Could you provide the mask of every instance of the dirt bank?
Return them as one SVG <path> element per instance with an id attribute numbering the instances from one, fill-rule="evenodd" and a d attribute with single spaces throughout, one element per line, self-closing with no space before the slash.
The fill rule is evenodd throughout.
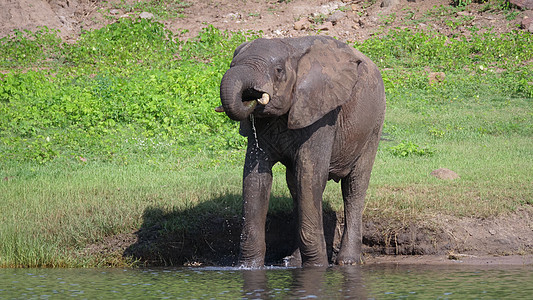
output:
<path id="1" fill-rule="evenodd" d="M 39 26 L 60 30 L 60 35 L 67 40 L 76 40 L 83 30 L 98 29 L 123 17 L 136 18 L 145 10 L 153 12 L 153 18 L 159 20 L 176 33 L 187 31 L 182 34 L 183 39 L 193 37 L 203 28 L 210 24 L 225 30 L 262 31 L 266 37 L 283 37 L 300 36 L 319 33 L 334 36 L 344 41 L 363 40 L 373 35 L 382 33 L 392 28 L 428 28 L 449 35 L 468 35 L 473 26 L 482 30 L 489 28 L 497 32 L 508 32 L 521 26 L 528 31 L 529 25 L 522 25 L 525 17 L 533 18 L 532 11 L 511 10 L 502 12 L 493 10 L 487 3 L 479 4 L 474 3 L 460 11 L 451 9 L 450 0 L 386 0 L 368 1 L 362 0 L 348 1 L 307 0 L 275 1 L 254 0 L 248 1 L 218 0 L 155 1 L 139 0 L 0 0 L 0 38 L 9 34 L 14 29 L 35 31 Z M 166 9 L 162 9 L 153 3 L 168 2 Z"/>
<path id="2" fill-rule="evenodd" d="M 460 218 L 448 216 L 436 216 L 430 219 L 406 224 L 400 224 L 383 220 L 365 220 L 363 241 L 365 257 L 369 263 L 455 263 L 460 262 L 474 264 L 517 264 L 532 263 L 533 247 L 533 208 L 523 208 L 512 214 L 485 219 L 473 218 Z M 96 255 L 102 257 L 115 257 L 112 262 L 126 258 L 135 260 L 144 265 L 233 265 L 237 261 L 241 221 L 238 216 L 224 218 L 214 215 L 205 215 L 185 229 L 169 231 L 162 226 L 171 219 L 185 218 L 177 213 L 161 217 L 157 222 L 149 221 L 137 232 L 110 237 L 104 241 L 87 247 L 82 253 Z M 290 255 L 295 237 L 295 221 L 291 214 L 269 215 L 267 223 L 267 263 L 278 265 L 283 263 L 283 258 Z M 328 211 L 324 216 L 324 227 L 330 260 L 334 260 L 342 234 L 342 214 Z"/>

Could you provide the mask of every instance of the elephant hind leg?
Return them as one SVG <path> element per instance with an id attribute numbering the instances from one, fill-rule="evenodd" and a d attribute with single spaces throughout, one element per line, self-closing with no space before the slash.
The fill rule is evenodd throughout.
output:
<path id="1" fill-rule="evenodd" d="M 380 136 L 381 129 L 375 131 L 372 139 L 368 141 L 361 155 L 349 175 L 341 180 L 341 184 L 343 197 L 345 221 L 340 250 L 337 256 L 336 263 L 340 265 L 348 265 L 362 263 L 362 215 L 364 207 L 366 193 L 369 183 L 372 167 L 374 163 Z"/>

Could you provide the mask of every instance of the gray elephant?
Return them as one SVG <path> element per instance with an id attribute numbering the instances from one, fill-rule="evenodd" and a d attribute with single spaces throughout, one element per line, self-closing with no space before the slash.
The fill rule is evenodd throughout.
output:
<path id="1" fill-rule="evenodd" d="M 243 174 L 243 226 L 240 244 L 240 264 L 245 267 L 263 267 L 266 248 L 265 241 L 265 224 L 272 182 L 272 166 L 279 161 L 286 166 L 286 179 L 298 217 L 298 238 L 295 254 L 299 256 L 304 266 L 327 266 L 328 262 L 322 217 L 322 195 L 328 180 L 341 181 L 345 215 L 345 225 L 340 248 L 336 262 L 341 265 L 361 262 L 362 226 L 362 214 L 365 197 L 381 133 L 385 110 L 385 96 L 382 78 L 376 65 L 360 52 L 330 37 L 316 36 L 312 37 L 273 39 L 260 39 L 244 43 L 235 50 L 233 59 L 221 82 L 220 93 L 222 105 L 214 110 L 220 112 L 224 111 L 230 118 L 241 122 L 240 133 L 249 138 Z"/>

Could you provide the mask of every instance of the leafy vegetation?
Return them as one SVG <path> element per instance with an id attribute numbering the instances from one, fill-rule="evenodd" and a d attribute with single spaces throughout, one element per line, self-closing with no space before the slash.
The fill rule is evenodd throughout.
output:
<path id="1" fill-rule="evenodd" d="M 84 247 L 111 235 L 137 230 L 143 223 L 160 224 L 160 214 L 146 216 L 145 212 L 157 210 L 163 214 L 179 213 L 180 218 L 165 221 L 160 232 L 170 232 L 186 227 L 201 212 L 232 216 L 240 213 L 241 176 L 245 142 L 238 132 L 238 125 L 212 109 L 219 104 L 219 83 L 232 58 L 233 49 L 243 41 L 256 38 L 260 33 L 227 33 L 210 26 L 189 42 L 180 42 L 177 36 L 155 21 L 122 19 L 102 29 L 84 33 L 75 44 L 63 43 L 54 32 L 44 28 L 36 32 L 18 32 L 0 40 L 0 200 L 3 210 L 0 220 L 0 266 L 93 266 L 125 264 L 124 258 L 97 257 L 84 254 Z M 410 31 L 405 28 L 353 45 L 379 64 L 386 87 L 388 106 L 383 139 L 377 156 L 365 211 L 366 218 L 386 217 L 408 222 L 416 218 L 438 213 L 462 216 L 488 216 L 512 211 L 523 205 L 533 205 L 532 181 L 533 138 L 532 35 L 518 31 L 506 34 L 472 32 L 468 38 L 444 36 L 434 32 Z M 292 202 L 285 186 L 282 166 L 276 164 L 271 211 L 289 210 Z M 333 209 L 341 209 L 342 203 L 339 186 L 331 182 L 326 190 L 324 202 Z M 428 175 L 431 171 L 445 166 L 460 174 L 462 179 L 450 182 L 440 181 Z M 445 75 L 434 82 L 427 76 L 439 71 Z"/>
<path id="2" fill-rule="evenodd" d="M 395 156 L 402 157 L 406 157 L 411 155 L 426 156 L 430 156 L 433 154 L 433 150 L 432 150 L 428 148 L 421 147 L 418 145 L 412 142 L 400 142 L 400 143 L 387 149 Z"/>
<path id="3" fill-rule="evenodd" d="M 196 42 L 180 43 L 172 33 L 163 28 L 162 24 L 145 20 L 135 21 L 125 19 L 98 30 L 84 34 L 77 43 L 57 45 L 47 32 L 42 40 L 54 42 L 54 51 L 48 52 L 49 47 L 28 48 L 31 52 L 13 56 L 21 48 L 19 35 L 2 41 L 2 50 L 7 49 L 1 65 L 9 68 L 23 56 L 29 57 L 21 64 L 22 72 L 10 72 L 1 76 L 3 84 L 0 90 L 0 129 L 3 133 L 0 137 L 0 159 L 9 160 L 45 162 L 54 159 L 72 160 L 81 157 L 110 161 L 120 161 L 132 153 L 195 152 L 201 149 L 215 149 L 222 150 L 242 148 L 244 141 L 235 132 L 236 125 L 220 114 L 214 114 L 212 108 L 218 104 L 218 85 L 225 68 L 231 60 L 231 51 L 225 50 L 235 47 L 252 35 L 223 33 L 212 27 L 208 28 L 198 36 Z M 31 40 L 23 39 L 23 45 L 38 43 L 40 39 Z M 144 142 L 156 138 L 157 142 Z"/>

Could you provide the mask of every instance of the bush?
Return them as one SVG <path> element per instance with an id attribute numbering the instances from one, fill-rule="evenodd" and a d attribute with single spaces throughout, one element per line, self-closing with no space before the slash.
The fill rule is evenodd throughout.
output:
<path id="1" fill-rule="evenodd" d="M 7 49 L 27 49 L 28 53 L 18 52 L 17 57 L 30 56 L 34 57 L 32 64 L 20 61 L 19 67 L 26 67 L 22 72 L 13 71 L 0 75 L 0 131 L 0 159 L 34 160 L 44 162 L 60 157 L 75 158 L 82 156 L 91 156 L 107 160 L 123 159 L 136 153 L 144 155 L 159 152 L 181 155 L 201 149 L 218 151 L 245 147 L 244 139 L 238 135 L 236 123 L 212 110 L 220 103 L 218 88 L 222 76 L 231 61 L 233 49 L 248 38 L 255 38 L 252 34 L 222 32 L 210 25 L 195 39 L 186 43 L 178 41 L 162 24 L 146 20 L 139 21 L 123 19 L 99 30 L 84 33 L 77 43 L 71 45 L 61 44 L 56 47 L 60 52 L 53 52 L 54 57 L 60 53 L 59 63 L 52 67 L 35 71 L 30 69 L 49 60 L 51 52 L 41 52 L 37 55 L 34 49 L 22 47 L 35 41 L 19 35 L 3 40 L 0 50 Z M 124 146 L 125 139 L 131 141 L 137 138 L 159 139 L 153 145 L 145 144 L 141 150 L 135 145 Z M 10 60 L 13 51 L 4 51 L 2 57 L 4 62 L 16 63 L 20 60 Z M 50 137 L 50 142 L 42 143 L 42 137 Z M 131 147 L 138 148 L 132 154 Z"/>

